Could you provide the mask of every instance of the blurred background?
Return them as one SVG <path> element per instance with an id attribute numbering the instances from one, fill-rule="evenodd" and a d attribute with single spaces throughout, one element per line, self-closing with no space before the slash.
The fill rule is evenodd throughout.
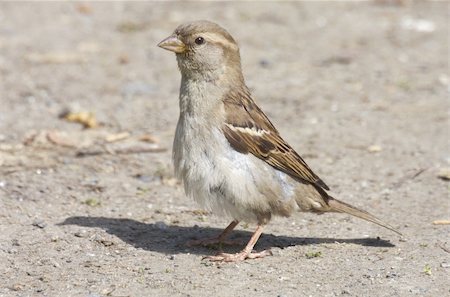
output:
<path id="1" fill-rule="evenodd" d="M 361 2 L 71 2 L 0 2 L 0 263 L 0 296 L 60 295 L 73 296 L 170 296 L 227 296 L 249 291 L 256 296 L 298 296 L 299 288 L 308 296 L 443 296 L 449 293 L 445 280 L 449 272 L 449 142 L 449 6 L 444 2 L 393 0 Z M 197 237 L 212 236 L 227 224 L 227 219 L 213 217 L 184 196 L 182 187 L 172 174 L 171 147 L 178 115 L 178 94 L 180 77 L 174 55 L 155 46 L 181 23 L 199 19 L 212 20 L 227 29 L 240 45 L 244 75 L 254 97 L 288 141 L 342 200 L 370 211 L 389 222 L 405 234 L 403 240 L 380 228 L 340 215 L 317 216 L 309 214 L 273 221 L 256 249 L 272 247 L 276 256 L 267 259 L 230 266 L 200 265 L 201 256 L 215 253 L 214 249 L 186 249 L 182 242 Z M 238 233 L 245 241 L 254 227 L 243 225 Z M 377 235 L 387 240 L 376 241 Z"/>

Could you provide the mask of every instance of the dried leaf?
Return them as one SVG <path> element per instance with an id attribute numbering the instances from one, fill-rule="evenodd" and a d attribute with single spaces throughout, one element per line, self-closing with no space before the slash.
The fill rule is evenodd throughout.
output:
<path id="1" fill-rule="evenodd" d="M 180 183 L 179 182 L 178 179 L 174 178 L 163 178 L 162 180 L 162 184 L 173 187 L 174 186 L 175 186 Z"/>
<path id="2" fill-rule="evenodd" d="M 432 269 L 430 265 L 428 264 L 426 264 L 423 270 L 423 274 L 424 273 L 428 275 L 432 275 Z"/>
<path id="3" fill-rule="evenodd" d="M 381 152 L 382 150 L 381 146 L 377 145 L 372 145 L 368 147 L 367 150 L 368 152 L 372 153 Z"/>
<path id="4" fill-rule="evenodd" d="M 159 139 L 149 134 L 144 134 L 138 137 L 140 138 L 137 138 L 141 141 L 151 143 L 159 143 Z"/>
<path id="5" fill-rule="evenodd" d="M 450 220 L 435 220 L 434 222 L 433 220 L 433 225 L 450 225 Z"/>
<path id="6" fill-rule="evenodd" d="M 108 142 L 114 142 L 126 139 L 127 138 L 131 135 L 130 134 L 129 132 L 123 132 L 115 134 L 110 134 L 105 137 L 105 140 Z"/>
<path id="7" fill-rule="evenodd" d="M 100 201 L 99 201 L 95 198 L 88 198 L 90 199 L 86 199 L 83 203 L 89 206 L 94 207 L 99 206 L 101 205 Z"/>
<path id="8" fill-rule="evenodd" d="M 91 6 L 89 4 L 83 3 L 78 3 L 76 6 L 77 11 L 83 14 L 91 14 L 93 10 Z"/>
<path id="9" fill-rule="evenodd" d="M 321 251 L 314 252 L 310 251 L 312 252 L 307 252 L 305 255 L 306 258 L 309 259 L 320 257 L 321 257 L 322 253 L 321 255 Z"/>
<path id="10" fill-rule="evenodd" d="M 73 113 L 71 112 L 67 112 L 63 117 L 67 120 L 73 122 L 81 123 L 85 128 L 94 128 L 98 126 L 94 113 L 90 112 L 77 112 Z"/>

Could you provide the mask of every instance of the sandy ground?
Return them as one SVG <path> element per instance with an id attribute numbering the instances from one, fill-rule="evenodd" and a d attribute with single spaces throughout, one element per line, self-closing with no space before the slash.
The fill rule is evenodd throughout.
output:
<path id="1" fill-rule="evenodd" d="M 449 296 L 450 225 L 432 224 L 438 220 L 450 220 L 449 187 L 445 170 L 450 167 L 449 140 L 448 4 L 435 2 L 383 1 L 360 3 L 94 3 L 0 3 L 0 296 L 389 296 Z M 199 210 L 196 204 L 185 197 L 181 185 L 172 177 L 171 146 L 178 113 L 179 76 L 174 55 L 155 46 L 181 22 L 205 18 L 222 24 L 239 40 L 246 79 L 258 102 L 286 138 L 341 199 L 372 212 L 401 230 L 403 237 L 366 222 L 343 215 L 298 214 L 290 219 L 273 219 L 255 249 L 271 248 L 275 256 L 236 264 L 212 264 L 201 259 L 216 252 L 215 248 L 188 248 L 183 244 L 191 239 L 215 235 L 230 222 L 225 218 L 218 218 Z M 62 111 L 94 113 L 99 126 L 89 129 L 60 117 Z M 241 224 L 233 236 L 245 242 L 256 226 Z M 226 251 L 236 251 L 241 247 L 226 247 Z"/>

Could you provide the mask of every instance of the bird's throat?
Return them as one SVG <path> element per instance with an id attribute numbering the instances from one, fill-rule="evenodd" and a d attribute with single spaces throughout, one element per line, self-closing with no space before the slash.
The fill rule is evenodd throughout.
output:
<path id="1" fill-rule="evenodd" d="M 219 109 L 222 102 L 223 95 L 225 91 L 221 85 L 217 83 L 217 80 L 195 79 L 190 77 L 182 76 L 180 91 L 179 101 L 180 113 L 201 118 L 203 118 Z"/>

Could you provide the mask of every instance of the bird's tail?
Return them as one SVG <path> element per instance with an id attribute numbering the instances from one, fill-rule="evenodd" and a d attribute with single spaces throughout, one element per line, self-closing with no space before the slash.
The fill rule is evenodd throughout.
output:
<path id="1" fill-rule="evenodd" d="M 330 208 L 329 211 L 333 212 L 346 213 L 368 221 L 374 223 L 378 225 L 386 228 L 400 235 L 402 235 L 400 232 L 388 224 L 382 221 L 373 215 L 363 210 L 357 208 L 351 205 L 344 202 L 338 200 L 332 197 L 328 196 L 329 200 L 328 199 L 327 203 Z"/>

